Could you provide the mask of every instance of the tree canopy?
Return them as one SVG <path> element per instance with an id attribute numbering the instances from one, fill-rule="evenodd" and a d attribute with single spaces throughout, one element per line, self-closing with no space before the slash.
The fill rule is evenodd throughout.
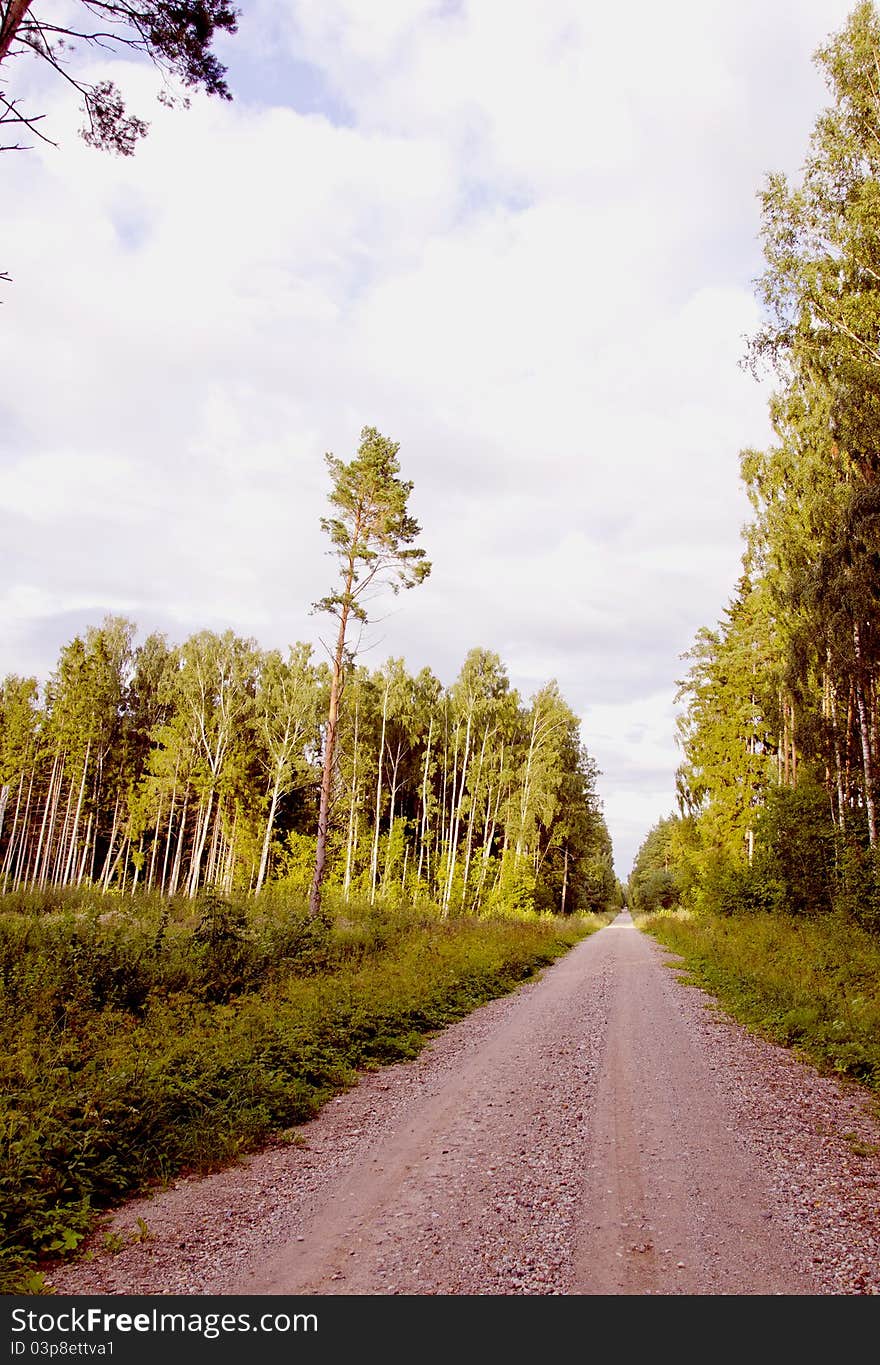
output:
<path id="1" fill-rule="evenodd" d="M 257 893 L 277 887 L 304 901 L 312 885 L 332 671 L 305 643 L 270 651 L 232 633 L 199 632 L 177 645 L 154 633 L 137 644 L 134 622 L 110 616 L 64 645 L 46 685 L 11 674 L 0 683 L 0 887 L 3 891 L 91 884 L 116 893 L 140 887 L 170 895 Z M 551 681 L 526 700 L 512 688 L 503 661 L 491 651 L 474 647 L 448 686 L 425 667 L 415 674 L 398 658 L 369 670 L 351 660 L 339 702 L 332 800 L 328 812 L 325 890 L 343 904 L 359 898 L 381 906 L 417 902 L 447 916 L 517 907 L 569 912 L 604 908 L 616 892 L 610 842 L 596 788 L 598 770 L 580 735 L 578 719 Z"/>
<path id="2" fill-rule="evenodd" d="M 80 74 L 83 54 L 136 55 L 152 63 L 160 78 L 159 98 L 164 104 L 187 104 L 187 91 L 198 90 L 230 100 L 225 68 L 211 49 L 217 33 L 236 33 L 239 11 L 227 0 L 74 0 L 62 8 L 41 5 L 38 0 L 0 0 L 0 124 L 7 136 L 34 135 L 46 141 L 52 140 L 42 128 L 43 114 L 27 109 L 15 92 L 12 76 L 22 58 L 42 61 L 82 95 L 85 121 L 81 134 L 89 145 L 129 156 L 150 127 L 140 116 L 128 112 L 122 91 L 111 81 L 88 82 Z M 0 144 L 0 151 L 21 149 L 19 140 Z"/>

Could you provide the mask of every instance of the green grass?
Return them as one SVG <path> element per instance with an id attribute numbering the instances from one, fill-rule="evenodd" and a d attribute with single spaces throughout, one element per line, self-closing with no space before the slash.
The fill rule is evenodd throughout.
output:
<path id="1" fill-rule="evenodd" d="M 429 1035 L 488 999 L 509 991 L 611 917 L 441 919 L 416 912 L 354 913 L 341 923 L 316 922 L 276 901 L 236 907 L 213 901 L 172 904 L 99 900 L 0 909 L 0 1291 L 11 1292 L 39 1282 L 33 1274 L 41 1259 L 74 1253 L 100 1211 L 182 1171 L 205 1172 L 237 1159 L 313 1116 L 327 1098 L 355 1082 L 359 1070 L 417 1054 Z"/>
<path id="2" fill-rule="evenodd" d="M 636 916 L 636 924 L 683 959 L 687 979 L 714 995 L 726 1011 L 749 1028 L 774 1041 L 791 1046 L 820 1069 L 858 1081 L 876 1093 L 880 1090 L 880 938 L 849 921 L 835 916 L 813 919 L 765 913 L 730 916 L 675 911 Z"/>

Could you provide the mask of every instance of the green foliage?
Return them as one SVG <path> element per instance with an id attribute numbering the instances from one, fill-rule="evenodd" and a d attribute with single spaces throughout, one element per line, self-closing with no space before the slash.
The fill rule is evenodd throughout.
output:
<path id="1" fill-rule="evenodd" d="M 774 775 L 772 729 L 768 720 L 778 666 L 766 592 L 745 576 L 717 631 L 700 630 L 694 647 L 685 657 L 692 661 L 688 676 L 679 683 L 678 699 L 688 703 L 678 727 L 684 758 L 678 776 L 682 805 L 691 814 L 699 814 L 705 840 L 735 857 L 744 853 L 757 809 Z"/>
<path id="2" fill-rule="evenodd" d="M 659 821 L 649 832 L 638 851 L 628 883 L 629 902 L 635 911 L 648 912 L 672 907 L 690 896 L 695 882 L 693 862 L 697 841 L 693 818 L 671 816 Z"/>
<path id="3" fill-rule="evenodd" d="M 8 675 L 0 685 L 0 784 L 12 782 L 26 769 L 36 747 L 39 720 L 38 711 L 39 688 L 36 679 Z"/>
<path id="4" fill-rule="evenodd" d="M 253 641 L 203 630 L 176 647 L 155 633 L 135 648 L 133 623 L 109 617 L 66 645 L 41 699 L 35 680 L 8 677 L 0 689 L 0 887 L 16 895 L 98 887 L 107 894 L 145 888 L 171 896 L 264 894 L 274 881 L 296 896 L 313 886 L 322 804 L 331 669 L 314 662 L 310 645 L 263 653 Z M 448 688 L 426 668 L 414 676 L 398 658 L 371 672 L 346 663 L 325 812 L 325 888 L 332 904 L 366 894 L 373 904 L 439 903 L 443 915 L 478 912 L 491 904 L 572 913 L 603 910 L 615 893 L 611 846 L 596 789 L 599 771 L 581 740 L 579 720 L 551 681 L 525 703 L 513 689 L 498 655 L 475 647 Z M 517 865 L 515 895 L 499 884 L 512 856 Z"/>
<path id="5" fill-rule="evenodd" d="M 0 914 L 0 1284 L 19 1289 L 39 1258 L 67 1255 L 78 1247 L 98 1210 L 183 1169 L 210 1170 L 310 1117 L 330 1094 L 352 1083 L 359 1068 L 415 1054 L 427 1034 L 512 986 L 604 922 L 600 919 L 517 917 L 439 919 L 437 913 L 351 907 L 337 927 L 271 895 L 245 905 L 218 899 L 122 902 L 108 912 L 108 899 L 93 894 L 93 904 L 74 896 L 75 909 Z"/>
<path id="6" fill-rule="evenodd" d="M 837 838 L 827 793 L 820 787 L 805 783 L 795 788 L 776 788 L 768 792 L 766 802 L 756 821 L 755 855 L 749 877 L 756 885 L 768 888 L 762 899 L 769 905 L 793 915 L 815 915 L 830 912 L 834 901 Z"/>
<path id="7" fill-rule="evenodd" d="M 291 829 L 284 842 L 284 846 L 277 857 L 277 881 L 283 885 L 286 894 L 307 895 L 313 875 L 315 852 L 315 837 Z"/>
<path id="8" fill-rule="evenodd" d="M 775 910 L 779 905 L 783 889 L 766 876 L 758 874 L 749 866 L 722 853 L 714 852 L 705 857 L 693 902 L 702 911 L 728 916 Z"/>
<path id="9" fill-rule="evenodd" d="M 877 854 L 856 831 L 842 835 L 832 818 L 826 789 L 807 780 L 796 788 L 778 787 L 769 789 L 764 806 L 756 813 L 752 862 L 701 841 L 700 821 L 673 818 L 662 822 L 649 834 L 639 853 L 629 884 L 632 908 L 645 913 L 681 905 L 710 915 L 731 916 L 776 912 L 792 916 L 814 917 L 836 913 L 867 929 L 880 930 L 880 879 Z"/>
<path id="10" fill-rule="evenodd" d="M 341 587 L 315 604 L 315 609 L 339 615 L 346 609 L 354 618 L 366 622 L 367 616 L 361 601 L 375 579 L 385 580 L 394 592 L 420 584 L 432 570 L 423 549 L 412 544 L 422 529 L 406 507 L 414 484 L 400 479 L 399 446 L 371 427 L 363 427 L 357 455 L 347 464 L 329 452 L 325 457 L 332 484 L 329 500 L 337 515 L 321 519 L 321 527 L 329 536 L 341 570 Z"/>
<path id="11" fill-rule="evenodd" d="M 838 864 L 838 876 L 834 892 L 834 906 L 839 913 L 867 930 L 880 934 L 880 854 L 877 849 L 870 849 L 852 840 L 846 840 Z"/>
<path id="12" fill-rule="evenodd" d="M 502 864 L 497 881 L 489 897 L 488 910 L 490 914 L 508 914 L 517 915 L 534 912 L 536 883 L 534 872 L 526 865 L 517 861 L 512 855 L 502 859 Z"/>
<path id="13" fill-rule="evenodd" d="M 639 880 L 634 903 L 640 911 L 649 911 L 671 907 L 679 902 L 679 884 L 674 872 L 658 868 L 649 869 Z"/>

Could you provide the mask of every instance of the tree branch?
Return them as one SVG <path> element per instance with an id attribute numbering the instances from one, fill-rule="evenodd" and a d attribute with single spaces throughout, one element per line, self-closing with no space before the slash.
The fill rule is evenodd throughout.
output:
<path id="1" fill-rule="evenodd" d="M 865 352 L 875 365 L 880 365 L 880 352 L 866 342 L 845 323 L 833 317 L 813 300 L 812 305 L 820 317 L 834 330 L 841 334 L 846 336 Z"/>
<path id="2" fill-rule="evenodd" d="M 10 101 L 0 92 L 0 126 L 12 124 L 25 126 L 38 137 L 49 145 L 54 146 L 58 145 L 36 128 L 35 124 L 42 119 L 45 115 L 27 116 L 21 113 L 17 107 L 18 101 Z M 22 150 L 26 149 L 20 144 L 9 144 L 0 147 L 0 151 L 7 150 Z"/>

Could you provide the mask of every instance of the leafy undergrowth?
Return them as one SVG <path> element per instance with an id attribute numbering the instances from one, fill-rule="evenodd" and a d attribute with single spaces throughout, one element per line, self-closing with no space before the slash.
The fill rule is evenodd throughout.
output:
<path id="1" fill-rule="evenodd" d="M 637 916 L 638 925 L 683 959 L 687 979 L 709 991 L 736 1020 L 773 1041 L 791 1046 L 822 1070 L 856 1080 L 880 1092 L 880 938 L 839 916 L 809 919 L 772 913 L 722 916 L 674 911 Z"/>
<path id="2" fill-rule="evenodd" d="M 362 913 L 332 925 L 276 905 L 258 912 L 207 900 L 198 911 L 157 905 L 99 913 L 97 908 L 0 912 L 0 1292 L 39 1292 L 39 1260 L 74 1253 L 99 1211 L 181 1172 L 214 1170 L 313 1116 L 327 1098 L 355 1082 L 358 1070 L 415 1055 L 432 1032 L 516 985 L 604 923 L 610 916 L 563 919 L 546 917 L 442 920 L 414 912 Z"/>

